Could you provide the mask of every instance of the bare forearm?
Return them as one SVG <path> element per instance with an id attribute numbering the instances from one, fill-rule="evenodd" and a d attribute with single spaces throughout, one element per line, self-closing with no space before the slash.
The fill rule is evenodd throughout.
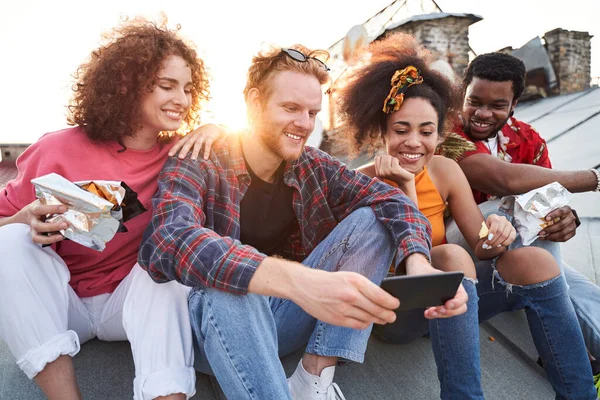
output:
<path id="1" fill-rule="evenodd" d="M 296 278 L 303 273 L 306 267 L 298 263 L 274 257 L 267 257 L 261 263 L 254 273 L 250 281 L 248 288 L 248 292 L 263 295 L 289 299 L 294 296 L 290 296 L 296 289 Z"/>
<path id="2" fill-rule="evenodd" d="M 494 257 L 498 256 L 506 251 L 506 247 L 497 247 L 490 249 L 485 250 L 482 246 L 486 239 L 480 239 L 477 243 L 474 249 L 474 253 L 477 258 L 481 260 L 494 258 Z"/>
<path id="3" fill-rule="evenodd" d="M 406 196 L 416 205 L 418 206 L 418 199 L 414 180 L 408 181 L 407 181 L 400 179 L 394 179 L 394 181 L 398 186 L 399 189 L 403 191 Z"/>
<path id="4" fill-rule="evenodd" d="M 439 271 L 434 268 L 430 263 L 428 259 L 423 254 L 419 253 L 413 253 L 406 258 L 403 263 L 406 269 L 406 275 L 416 275 L 429 274 L 434 273 Z"/>
<path id="5" fill-rule="evenodd" d="M 413 181 L 403 186 L 400 186 L 400 188 L 405 194 L 405 195 L 411 199 L 418 208 L 418 199 L 414 181 Z"/>
<path id="6" fill-rule="evenodd" d="M 522 164 L 511 164 L 499 161 L 485 165 L 481 162 L 475 162 L 469 158 L 476 158 L 472 156 L 463 161 L 460 165 L 468 179 L 471 187 L 491 195 L 500 196 L 521 194 L 554 182 L 558 182 L 572 193 L 585 192 L 594 190 L 598 183 L 595 173 L 589 170 L 579 171 L 558 171 L 532 165 Z"/>
<path id="7" fill-rule="evenodd" d="M 26 219 L 23 214 L 19 213 L 18 213 L 10 217 L 8 217 L 0 218 L 0 227 L 10 224 L 17 223 L 22 223 L 26 224 L 28 223 Z"/>
<path id="8" fill-rule="evenodd" d="M 510 194 L 521 194 L 548 184 L 554 182 L 558 182 L 568 190 L 573 193 L 586 192 L 594 190 L 597 185 L 597 179 L 595 174 L 591 170 L 577 171 L 561 171 L 551 170 L 540 167 L 525 165 L 515 165 L 517 169 L 514 174 L 514 179 L 509 184 Z"/>

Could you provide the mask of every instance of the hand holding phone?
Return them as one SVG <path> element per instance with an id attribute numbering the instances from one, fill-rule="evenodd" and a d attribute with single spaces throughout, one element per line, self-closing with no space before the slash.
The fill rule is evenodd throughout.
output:
<path id="1" fill-rule="evenodd" d="M 418 308 L 426 308 L 445 305 L 444 304 L 455 297 L 464 276 L 463 272 L 444 272 L 446 273 L 420 275 L 400 276 L 396 276 L 385 278 L 382 282 L 381 287 L 386 291 L 400 300 L 400 306 L 397 310 L 401 311 Z"/>

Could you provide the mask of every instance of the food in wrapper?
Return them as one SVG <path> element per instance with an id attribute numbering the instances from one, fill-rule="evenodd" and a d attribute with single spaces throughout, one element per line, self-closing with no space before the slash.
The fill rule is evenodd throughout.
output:
<path id="1" fill-rule="evenodd" d="M 486 238 L 489 234 L 489 229 L 487 226 L 485 221 L 483 221 L 479 233 L 479 238 L 482 239 Z"/>
<path id="2" fill-rule="evenodd" d="M 545 218 L 549 213 L 568 204 L 571 199 L 572 195 L 569 191 L 557 182 L 555 182 L 518 196 L 507 196 L 502 199 L 500 207 L 506 213 L 514 216 L 514 223 L 524 245 L 529 245 L 538 238 L 539 232 L 557 221 L 546 221 Z"/>
<path id="3" fill-rule="evenodd" d="M 58 174 L 52 173 L 32 180 L 37 197 L 42 204 L 53 205 L 63 204 L 67 206 L 67 212 L 50 216 L 45 220 L 49 222 L 65 222 L 69 225 L 67 229 L 59 231 L 65 237 L 84 246 L 100 251 L 104 250 L 106 243 L 112 239 L 117 232 L 123 232 L 128 231 L 122 223 L 146 211 L 137 198 L 137 194 L 124 183 L 115 181 L 91 181 L 72 183 Z"/>

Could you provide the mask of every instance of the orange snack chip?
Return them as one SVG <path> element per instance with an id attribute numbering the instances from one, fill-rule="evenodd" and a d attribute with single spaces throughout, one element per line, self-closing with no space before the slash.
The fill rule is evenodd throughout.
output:
<path id="1" fill-rule="evenodd" d="M 479 232 L 479 238 L 482 239 L 486 238 L 488 236 L 489 232 L 489 230 L 485 222 L 483 220 L 481 228 Z"/>
<path id="2" fill-rule="evenodd" d="M 88 184 L 82 186 L 83 189 L 113 203 L 114 205 L 118 205 L 117 200 L 113 194 L 105 187 L 101 185 L 99 186 L 94 183 L 93 181 Z"/>

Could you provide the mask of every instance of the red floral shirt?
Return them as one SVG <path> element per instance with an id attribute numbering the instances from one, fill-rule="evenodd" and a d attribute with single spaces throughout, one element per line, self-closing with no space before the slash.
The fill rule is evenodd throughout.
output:
<path id="1" fill-rule="evenodd" d="M 528 124 L 511 117 L 509 121 L 498 134 L 498 158 L 507 162 L 528 164 L 551 168 L 546 142 L 533 127 Z M 465 134 L 461 125 L 457 125 L 438 148 L 438 153 L 459 162 L 474 154 L 492 154 L 487 146 L 485 141 L 474 141 Z M 494 196 L 473 189 L 474 198 L 478 204 L 494 198 Z"/>

